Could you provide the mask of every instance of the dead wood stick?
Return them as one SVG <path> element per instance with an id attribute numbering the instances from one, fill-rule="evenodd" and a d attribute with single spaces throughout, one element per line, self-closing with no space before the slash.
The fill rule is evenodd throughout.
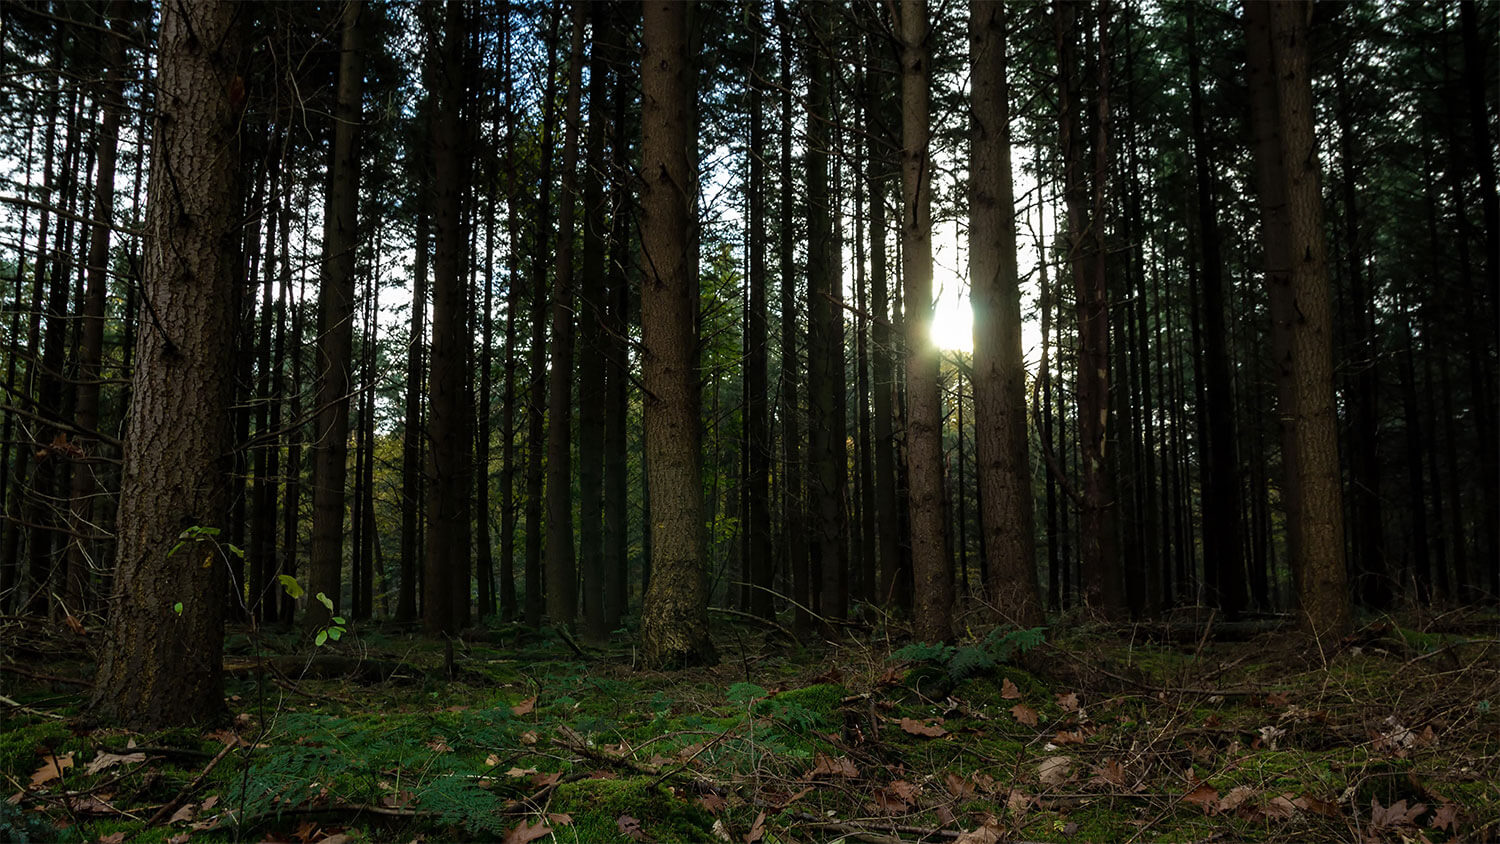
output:
<path id="1" fill-rule="evenodd" d="M 30 671 L 11 664 L 0 663 L 0 670 L 43 681 L 85 687 L 90 687 L 92 683 L 86 680 L 39 673 Z"/>
<path id="2" fill-rule="evenodd" d="M 227 743 L 221 751 L 209 761 L 202 771 L 183 789 L 171 800 L 162 806 L 147 822 L 144 828 L 149 829 L 157 825 L 168 817 L 187 801 L 194 791 L 205 781 L 208 776 L 227 755 L 239 745 L 238 741 Z"/>

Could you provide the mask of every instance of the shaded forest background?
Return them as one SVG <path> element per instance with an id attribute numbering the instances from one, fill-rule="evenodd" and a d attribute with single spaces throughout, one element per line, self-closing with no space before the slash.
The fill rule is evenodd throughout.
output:
<path id="1" fill-rule="evenodd" d="M 904 614 L 927 641 L 952 635 L 950 604 L 992 604 L 996 619 L 1027 628 L 1082 607 L 1120 619 L 1211 609 L 1231 618 L 1306 609 L 1340 634 L 1358 608 L 1493 602 L 1500 593 L 1500 467 L 1496 454 L 1500 217 L 1496 191 L 1497 6 L 1462 2 L 1012 4 L 996 24 L 1004 45 L 998 77 L 970 56 L 970 14 L 959 5 L 843 3 L 699 3 L 687 17 L 685 234 L 693 351 L 700 490 L 697 603 L 817 630 Z M 147 196 L 182 174 L 151 171 L 151 142 L 163 132 L 157 29 L 172 10 L 121 0 L 105 3 L 5 3 L 0 251 L 5 409 L 0 438 L 0 609 L 93 627 L 108 607 L 129 519 L 169 523 L 171 538 L 150 552 L 188 575 L 151 586 L 160 615 L 215 602 L 231 622 L 304 623 L 313 632 L 382 617 L 448 633 L 489 618 L 574 629 L 596 643 L 634 630 L 651 586 L 663 499 L 644 440 L 647 291 L 656 282 L 643 189 L 642 7 L 633 3 L 260 3 L 229 6 L 225 42 L 183 42 L 208 68 L 235 163 L 222 182 L 222 315 L 152 296 Z M 1314 173 L 1331 369 L 1319 385 L 1297 380 L 1283 327 L 1316 317 L 1278 309 L 1273 202 L 1263 144 L 1290 110 L 1283 54 L 1305 49 L 1315 153 L 1286 163 Z M 207 500 L 152 516 L 120 496 L 129 449 L 150 449 L 166 464 L 196 460 L 188 416 L 227 426 L 229 452 L 208 455 L 220 483 Z M 142 390 L 186 389 L 191 379 L 145 381 L 143 355 L 170 358 L 179 320 L 225 342 L 221 386 L 185 396 L 148 439 L 130 440 Z M 966 290 L 976 256 L 975 149 L 1003 149 L 1011 286 Z M 932 348 L 915 228 L 923 227 L 957 269 L 942 293 L 977 300 L 974 351 Z M 1333 497 L 1301 494 L 1290 395 L 1303 388 L 1329 397 Z M 1298 501 L 1336 513 L 1318 553 L 1297 546 Z M 985 440 L 1020 430 L 1019 486 L 985 485 L 1004 462 Z M 975 130 L 981 81 L 1000 81 L 1001 127 Z M 931 116 L 913 123 L 911 58 L 922 47 Z M 987 404 L 986 353 L 1020 373 Z M 711 659 L 700 641 L 665 662 Z M 986 520 L 1001 489 L 1012 522 Z M 1331 595 L 1303 575 L 1333 572 Z M 205 558 L 218 581 L 190 577 Z"/>

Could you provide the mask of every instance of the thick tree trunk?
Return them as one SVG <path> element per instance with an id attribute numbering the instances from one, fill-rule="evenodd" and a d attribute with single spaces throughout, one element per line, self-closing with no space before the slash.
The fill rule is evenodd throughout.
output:
<path id="1" fill-rule="evenodd" d="M 237 3 L 194 3 L 172 0 L 164 5 L 159 32 L 158 117 L 153 138 L 145 291 L 154 311 L 138 339 L 118 525 L 118 557 L 106 643 L 94 689 L 94 711 L 107 719 L 142 728 L 203 724 L 226 714 L 221 680 L 226 554 L 212 535 L 199 541 L 181 538 L 184 528 L 223 529 L 227 513 L 227 458 L 230 448 L 229 414 L 234 264 L 241 227 L 234 201 L 239 170 L 237 133 L 245 86 L 239 71 L 241 8 Z"/>
<path id="2" fill-rule="evenodd" d="M 903 0 L 899 8 L 902 93 L 902 246 L 908 410 L 907 441 L 909 478 L 915 636 L 919 641 L 938 642 L 952 637 L 953 588 L 948 567 L 945 533 L 939 358 L 931 337 L 933 303 L 932 286 L 931 198 L 933 173 L 930 155 L 929 92 L 930 76 L 927 9 L 926 0 Z"/>
<path id="3" fill-rule="evenodd" d="M 359 161 L 359 132 L 363 75 L 363 51 L 360 21 L 362 2 L 351 0 L 343 5 L 338 97 L 330 171 L 331 176 L 324 231 L 323 275 L 319 296 L 317 416 L 314 445 L 312 546 L 307 591 L 310 596 L 326 594 L 336 611 L 340 605 L 348 434 L 356 255 Z M 326 626 L 331 612 L 317 600 L 308 600 L 303 622 L 310 630 Z"/>
<path id="4" fill-rule="evenodd" d="M 1303 556 L 1297 585 L 1306 629 L 1316 637 L 1341 636 L 1353 624 L 1345 572 L 1342 497 L 1333 388 L 1330 297 L 1307 38 L 1310 6 L 1297 0 L 1272 4 L 1271 20 L 1287 201 L 1291 227 L 1291 286 L 1297 317 L 1292 326 L 1291 356 L 1296 396 L 1296 462 L 1290 466 L 1302 497 L 1296 544 Z"/>
<path id="5" fill-rule="evenodd" d="M 717 660 L 707 629 L 707 590 L 703 538 L 699 411 L 695 315 L 698 292 L 696 273 L 689 261 L 692 221 L 690 118 L 695 88 L 688 51 L 687 6 L 670 0 L 651 0 L 645 4 L 642 55 L 642 138 L 641 225 L 644 274 L 642 292 L 643 365 L 646 453 L 651 492 L 652 555 L 650 583 L 643 608 L 641 634 L 643 663 L 650 668 L 670 668 L 713 663 Z"/>
<path id="6" fill-rule="evenodd" d="M 974 410 L 983 546 L 989 558 L 987 591 L 1002 618 L 1022 628 L 1042 624 L 1043 616 L 1036 578 L 1033 500 L 1028 452 L 1025 383 L 1012 178 L 1004 4 L 971 0 L 969 21 L 972 64 L 972 108 L 969 199 L 970 207 L 969 251 L 972 307 L 974 312 Z"/>
<path id="7" fill-rule="evenodd" d="M 1272 55 L 1271 4 L 1254 2 L 1245 4 L 1247 72 L 1251 104 L 1250 114 L 1256 172 L 1256 189 L 1261 229 L 1262 261 L 1271 318 L 1270 340 L 1272 361 L 1275 368 L 1276 405 L 1283 471 L 1280 499 L 1284 515 L 1287 554 L 1295 581 L 1302 556 L 1296 542 L 1301 533 L 1300 522 L 1301 493 L 1297 485 L 1297 475 L 1289 469 L 1296 464 L 1296 393 L 1292 376 L 1291 331 L 1295 314 L 1291 286 L 1290 222 L 1287 208 L 1276 75 Z"/>

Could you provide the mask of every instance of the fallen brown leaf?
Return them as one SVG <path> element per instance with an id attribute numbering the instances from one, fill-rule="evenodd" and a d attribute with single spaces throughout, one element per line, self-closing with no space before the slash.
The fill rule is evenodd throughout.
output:
<path id="1" fill-rule="evenodd" d="M 1183 801 L 1198 806 L 1207 814 L 1213 814 L 1217 811 L 1219 796 L 1217 790 L 1206 784 L 1199 784 L 1182 797 Z"/>
<path id="2" fill-rule="evenodd" d="M 510 831 L 503 840 L 504 844 L 526 844 L 552 834 L 551 828 L 543 821 L 538 821 L 533 824 L 523 821 L 519 825 Z"/>
<path id="3" fill-rule="evenodd" d="M 1066 693 L 1060 693 L 1055 695 L 1056 701 L 1059 707 L 1069 712 L 1074 712 L 1078 710 L 1079 706 L 1078 696 L 1076 692 L 1068 692 Z"/>
<path id="4" fill-rule="evenodd" d="M 1012 700 L 1019 699 L 1022 695 L 1014 683 L 1008 678 L 1004 678 L 1002 682 L 1001 695 L 1001 699 Z"/>
<path id="5" fill-rule="evenodd" d="M 539 788 L 554 785 L 558 783 L 562 776 L 562 772 L 553 772 L 549 773 L 538 773 L 533 775 L 531 779 L 533 785 Z"/>
<path id="6" fill-rule="evenodd" d="M 520 702 L 512 707 L 512 711 L 515 716 L 523 716 L 529 714 L 534 711 L 539 696 L 533 696 Z"/>
<path id="7" fill-rule="evenodd" d="M 1446 829 L 1451 832 L 1456 832 L 1457 806 L 1452 803 L 1442 803 L 1435 811 L 1429 823 L 1431 828 L 1439 830 Z"/>
<path id="8" fill-rule="evenodd" d="M 744 837 L 746 844 L 753 844 L 763 838 L 765 833 L 765 825 L 766 813 L 763 809 L 755 818 L 749 831 Z"/>
<path id="9" fill-rule="evenodd" d="M 449 753 L 453 752 L 453 748 L 447 744 L 445 740 L 440 737 L 432 740 L 426 743 L 427 747 L 437 753 Z"/>
<path id="10" fill-rule="evenodd" d="M 64 770 L 74 767 L 74 757 L 71 752 L 60 756 L 50 756 L 33 774 L 30 781 L 32 786 L 39 786 L 61 777 Z"/>
<path id="11" fill-rule="evenodd" d="M 128 754 L 116 754 L 105 752 L 100 752 L 86 765 L 86 774 L 93 775 L 119 764 L 134 764 L 146 761 L 146 755 L 140 752 Z"/>
<path id="12" fill-rule="evenodd" d="M 564 826 L 571 825 L 573 820 L 570 814 L 564 813 L 548 813 L 547 817 L 549 822 L 557 826 Z"/>
<path id="13" fill-rule="evenodd" d="M 998 824 L 992 823 L 988 823 L 975 829 L 961 834 L 955 840 L 955 844 L 996 844 L 1002 840 L 1002 832 Z"/>
<path id="14" fill-rule="evenodd" d="M 713 792 L 709 792 L 698 797 L 697 801 L 704 809 L 712 814 L 716 814 L 723 810 L 727 805 L 727 801 L 721 796 Z"/>
<path id="15" fill-rule="evenodd" d="M 1045 757 L 1038 765 L 1039 780 L 1044 784 L 1051 786 L 1059 785 L 1068 780 L 1072 762 L 1070 758 L 1061 756 Z"/>
<path id="16" fill-rule="evenodd" d="M 124 844 L 126 834 L 124 831 L 121 831 L 102 836 L 97 840 L 97 844 Z"/>
<path id="17" fill-rule="evenodd" d="M 1033 708 L 1023 703 L 1018 703 L 1010 709 L 1011 713 L 1018 722 L 1028 726 L 1036 726 L 1038 723 L 1038 714 Z"/>
<path id="18" fill-rule="evenodd" d="M 1223 812 L 1232 811 L 1237 809 L 1256 794 L 1256 789 L 1250 786 L 1241 785 L 1233 788 L 1218 801 L 1218 811 Z"/>
<path id="19" fill-rule="evenodd" d="M 947 730 L 940 724 L 929 724 L 910 718 L 903 717 L 900 723 L 901 729 L 910 734 L 931 737 L 940 737 L 947 734 Z"/>
<path id="20" fill-rule="evenodd" d="M 832 757 L 819 752 L 815 756 L 815 766 L 805 774 L 805 779 L 811 779 L 821 776 L 829 776 L 849 778 L 859 777 L 859 771 L 852 761 L 845 757 Z"/>
<path id="21" fill-rule="evenodd" d="M 644 838 L 644 834 L 641 829 L 639 820 L 631 816 L 623 814 L 617 817 L 617 826 L 622 834 L 636 840 L 640 840 Z"/>
<path id="22" fill-rule="evenodd" d="M 944 781 L 948 791 L 955 797 L 961 799 L 970 799 L 976 796 L 976 789 L 972 782 L 957 774 L 950 772 L 945 775 Z"/>

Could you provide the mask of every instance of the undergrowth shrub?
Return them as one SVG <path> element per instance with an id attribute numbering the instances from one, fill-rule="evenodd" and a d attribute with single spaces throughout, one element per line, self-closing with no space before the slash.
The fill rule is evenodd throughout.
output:
<path id="1" fill-rule="evenodd" d="M 957 682 L 1008 661 L 1042 644 L 1045 640 L 1043 629 L 1039 627 L 1028 629 L 995 628 L 979 642 L 961 645 L 914 643 L 905 646 L 891 654 L 894 660 L 924 664 L 945 670 L 950 680 Z"/>

